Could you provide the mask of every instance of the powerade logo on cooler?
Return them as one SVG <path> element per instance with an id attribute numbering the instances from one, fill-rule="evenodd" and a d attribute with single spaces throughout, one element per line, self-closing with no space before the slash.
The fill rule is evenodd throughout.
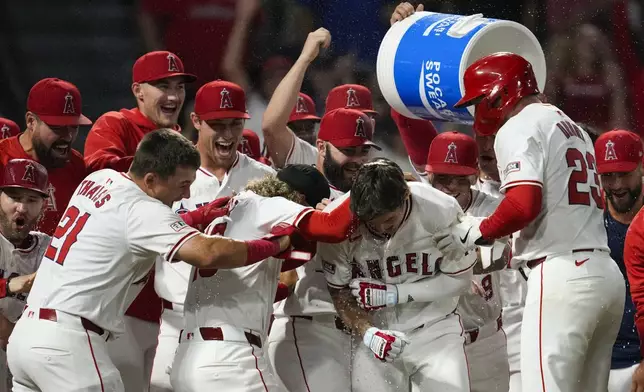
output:
<path id="1" fill-rule="evenodd" d="M 471 123 L 473 119 L 467 108 L 455 109 L 454 104 L 461 98 L 460 83 L 460 65 L 465 49 L 473 36 L 494 19 L 485 19 L 478 24 L 454 26 L 465 18 L 459 15 L 429 13 L 410 26 L 399 42 L 394 65 L 394 77 L 397 90 L 406 107 L 413 113 L 423 118 L 462 123 Z M 413 73 L 414 63 L 419 67 Z"/>

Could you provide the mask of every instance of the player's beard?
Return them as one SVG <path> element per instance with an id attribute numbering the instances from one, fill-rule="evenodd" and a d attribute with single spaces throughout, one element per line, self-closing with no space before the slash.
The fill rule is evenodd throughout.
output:
<path id="1" fill-rule="evenodd" d="M 327 149 L 325 155 L 323 166 L 324 175 L 328 179 L 329 184 L 343 192 L 349 192 L 351 188 L 353 182 L 353 178 L 346 178 L 344 171 L 344 166 L 340 164 L 332 158 L 330 150 L 331 149 Z"/>
<path id="2" fill-rule="evenodd" d="M 33 138 L 33 144 L 34 150 L 39 161 L 42 165 L 49 169 L 57 168 L 61 168 L 65 166 L 69 160 L 69 156 L 71 152 L 71 144 L 67 142 L 60 140 L 55 142 L 49 147 L 45 146 L 38 138 Z M 65 144 L 69 144 L 67 156 L 62 156 L 55 153 L 52 149 L 57 146 Z"/>
<path id="3" fill-rule="evenodd" d="M 628 189 L 626 195 L 629 196 L 618 201 L 615 199 L 614 192 L 609 190 L 605 190 L 606 197 L 610 202 L 614 210 L 619 213 L 626 213 L 631 211 L 636 203 L 638 198 L 642 191 L 642 185 L 640 184 L 634 189 Z"/>

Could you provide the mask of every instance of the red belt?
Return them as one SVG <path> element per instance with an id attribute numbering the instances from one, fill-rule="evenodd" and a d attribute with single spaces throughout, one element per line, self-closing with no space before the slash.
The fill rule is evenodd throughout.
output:
<path id="1" fill-rule="evenodd" d="M 94 332 L 101 336 L 105 333 L 104 329 L 98 326 L 89 320 L 88 320 L 80 316 L 81 324 L 86 330 Z M 47 320 L 57 322 L 57 317 L 56 310 L 52 309 L 45 308 L 41 308 L 39 312 L 39 319 L 43 320 Z"/>
<path id="2" fill-rule="evenodd" d="M 201 336 L 204 341 L 224 341 L 224 335 L 222 329 L 217 327 L 202 327 L 198 329 Z M 248 342 L 249 343 L 262 349 L 262 343 L 259 337 L 248 332 L 243 332 Z"/>
<path id="3" fill-rule="evenodd" d="M 469 342 L 470 344 L 475 342 L 479 336 L 480 328 L 479 328 L 474 329 L 469 331 L 464 332 L 469 335 L 470 339 Z M 497 319 L 497 331 L 501 329 L 503 324 L 502 321 L 502 315 L 500 315 Z"/>
<path id="4" fill-rule="evenodd" d="M 527 261 L 527 267 L 531 269 L 533 269 L 544 262 L 545 261 L 547 257 L 543 257 L 541 258 Z M 573 252 L 571 253 L 588 252 L 592 252 L 596 250 L 597 249 L 575 249 L 571 251 Z"/>

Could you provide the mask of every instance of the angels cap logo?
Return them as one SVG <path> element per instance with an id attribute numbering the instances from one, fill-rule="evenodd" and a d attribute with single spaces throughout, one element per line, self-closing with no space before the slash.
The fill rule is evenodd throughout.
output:
<path id="1" fill-rule="evenodd" d="M 356 120 L 356 130 L 354 136 L 364 138 L 368 138 L 366 132 L 364 128 L 364 120 L 360 117 L 359 116 Z"/>
<path id="2" fill-rule="evenodd" d="M 444 162 L 449 163 L 458 163 L 456 152 L 457 146 L 454 142 L 452 142 L 448 145 L 448 149 Z"/>
<path id="3" fill-rule="evenodd" d="M 1 135 L 0 133 L 1 138 L 8 138 L 11 136 L 10 133 L 10 129 L 8 125 L 7 124 L 3 124 L 2 128 L 0 130 Z"/>
<path id="4" fill-rule="evenodd" d="M 29 182 L 35 184 L 36 180 L 35 169 L 34 165 L 32 163 L 28 163 L 25 167 L 25 171 L 22 178 L 22 181 L 27 182 Z"/>
<path id="5" fill-rule="evenodd" d="M 65 101 L 64 105 L 63 114 L 75 114 L 74 102 L 73 101 L 73 96 L 69 92 L 64 96 Z"/>
<path id="6" fill-rule="evenodd" d="M 296 113 L 309 113 L 308 108 L 304 100 L 301 96 L 298 96 L 296 106 Z"/>
<path id="7" fill-rule="evenodd" d="M 220 93 L 221 97 L 220 105 L 220 109 L 223 109 L 232 108 L 233 106 L 230 96 L 230 92 L 225 88 L 223 88 Z"/>
<path id="8" fill-rule="evenodd" d="M 614 148 L 615 144 L 612 140 L 610 140 L 604 145 L 606 146 L 605 159 L 606 161 L 611 160 L 616 160 L 618 159 Z"/>
<path id="9" fill-rule="evenodd" d="M 358 98 L 354 89 L 350 87 L 347 91 L 347 102 L 346 107 L 355 107 L 353 106 L 359 107 L 360 105 Z"/>
<path id="10" fill-rule="evenodd" d="M 168 72 L 180 72 L 175 56 L 171 54 L 168 54 L 167 58 L 168 60 Z"/>

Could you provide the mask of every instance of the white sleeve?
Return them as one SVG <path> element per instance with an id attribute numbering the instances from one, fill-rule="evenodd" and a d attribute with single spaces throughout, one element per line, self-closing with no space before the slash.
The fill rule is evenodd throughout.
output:
<path id="1" fill-rule="evenodd" d="M 314 211 L 313 208 L 301 205 L 281 197 L 260 198 L 253 219 L 260 231 L 270 232 L 272 228 L 280 224 L 286 224 L 296 226 L 304 216 Z"/>
<path id="2" fill-rule="evenodd" d="M 501 181 L 500 191 L 503 192 L 509 187 L 520 185 L 534 185 L 543 186 L 543 174 L 545 159 L 544 147 L 540 141 L 535 125 L 527 125 L 526 128 L 520 128 L 513 127 L 509 129 L 503 129 L 497 135 L 495 141 L 495 149 L 497 160 L 497 164 Z"/>
<path id="3" fill-rule="evenodd" d="M 299 138 L 293 134 L 293 144 L 286 160 L 286 164 L 296 164 L 315 165 L 317 160 L 317 156 L 318 152 L 316 147 Z"/>
<path id="4" fill-rule="evenodd" d="M 398 297 L 400 303 L 412 301 L 417 302 L 431 302 L 446 298 L 459 296 L 467 292 L 470 286 L 473 275 L 471 268 L 467 273 L 456 275 L 437 274 L 436 276 L 427 278 L 410 283 L 403 283 L 395 285 L 398 291 Z"/>
<path id="5" fill-rule="evenodd" d="M 350 258 L 348 246 L 348 241 L 336 244 L 322 243 L 318 243 L 317 253 L 320 258 L 328 285 L 333 288 L 343 288 L 348 286 L 352 277 L 352 268 L 350 262 Z"/>
<path id="6" fill-rule="evenodd" d="M 141 200 L 130 207 L 127 220 L 127 240 L 132 251 L 136 254 L 144 255 L 148 253 L 154 253 L 162 256 L 166 261 L 170 261 L 181 246 L 189 239 L 199 234 L 197 230 L 190 227 L 176 214 L 168 207 L 159 202 L 148 200 Z"/>

